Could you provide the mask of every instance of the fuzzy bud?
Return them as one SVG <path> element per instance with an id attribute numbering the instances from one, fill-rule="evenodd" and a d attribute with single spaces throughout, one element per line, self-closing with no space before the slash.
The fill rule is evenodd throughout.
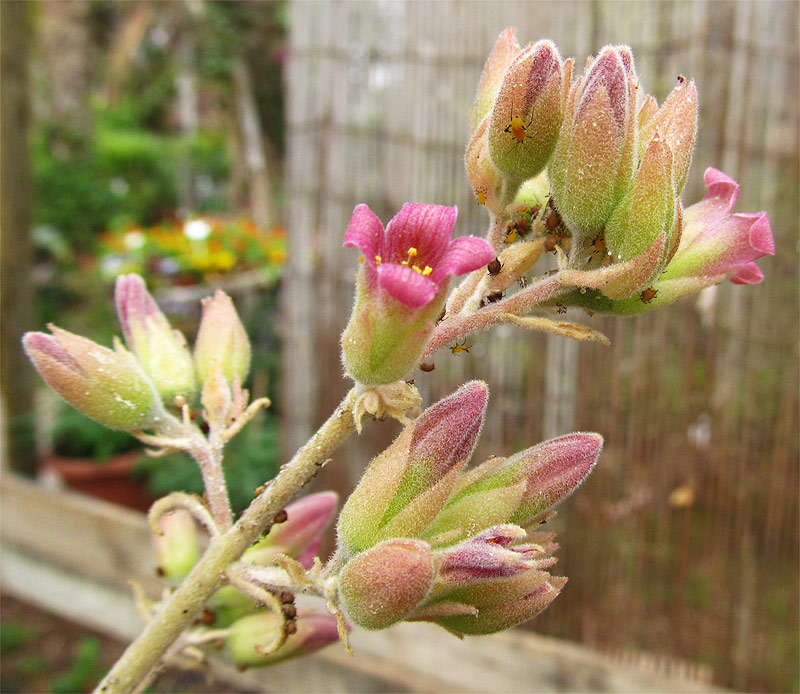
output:
<path id="1" fill-rule="evenodd" d="M 159 562 L 159 575 L 171 586 L 175 587 L 185 578 L 197 562 L 200 556 L 200 548 L 198 534 L 195 522 L 188 511 L 181 509 L 161 516 L 159 520 L 161 535 L 155 535 L 156 554 Z"/>
<path id="2" fill-rule="evenodd" d="M 22 338 L 25 352 L 43 379 L 71 405 L 107 428 L 129 431 L 155 427 L 163 413 L 158 394 L 133 355 L 117 342 L 114 350 L 103 347 L 88 339 L 53 326 L 49 326 L 53 334 L 28 333 Z"/>
<path id="3" fill-rule="evenodd" d="M 411 424 L 406 427 L 391 445 L 371 462 L 358 485 L 348 499 L 340 515 L 337 528 L 340 548 L 348 554 L 362 551 L 384 539 L 395 537 L 415 537 L 424 531 L 444 505 L 461 469 L 471 456 L 483 423 L 488 396 L 486 385 L 478 380 L 466 384 L 453 394 L 428 408 Z"/>
<path id="4" fill-rule="evenodd" d="M 572 62 L 563 63 L 556 47 L 551 41 L 541 40 L 526 47 L 515 59 L 507 71 L 492 110 L 488 132 L 489 153 L 495 166 L 505 174 L 520 181 L 533 177 L 543 170 L 553 152 L 558 136 L 564 111 L 566 88 L 570 82 Z"/>
<path id="5" fill-rule="evenodd" d="M 356 624 L 368 629 L 383 629 L 407 617 L 425 597 L 430 589 L 434 576 L 433 555 L 427 543 L 410 539 L 394 539 L 385 541 L 358 555 L 346 564 L 339 575 L 339 591 L 348 614 Z"/>
<path id="6" fill-rule="evenodd" d="M 121 275 L 117 280 L 115 288 L 115 300 L 118 316 L 128 348 L 132 351 L 152 381 L 165 403 L 171 404 L 174 398 L 180 394 L 190 401 L 196 392 L 194 365 L 183 334 L 171 328 L 168 321 L 146 288 L 144 280 L 138 274 Z"/>
<path id="7" fill-rule="evenodd" d="M 559 212 L 574 234 L 581 230 L 590 236 L 598 233 L 627 189 L 634 171 L 636 114 L 636 78 L 631 51 L 625 46 L 607 46 L 587 67 L 586 71 L 572 86 L 568 97 L 564 119 L 549 171 L 553 195 Z"/>
<path id="8" fill-rule="evenodd" d="M 269 533 L 246 551 L 241 559 L 245 562 L 266 566 L 272 563 L 272 558 L 277 554 L 285 554 L 295 558 L 307 568 L 311 567 L 314 556 L 318 553 L 322 534 L 333 518 L 338 500 L 337 493 L 328 491 L 314 494 L 304 497 L 286 507 L 286 520 L 280 523 L 274 523 Z"/>
<path id="9" fill-rule="evenodd" d="M 217 289 L 213 297 L 202 299 L 202 317 L 194 348 L 194 362 L 197 375 L 201 383 L 205 383 L 209 377 L 214 363 L 218 364 L 226 381 L 233 384 L 237 375 L 240 383 L 244 383 L 249 371 L 251 352 L 250 342 L 232 301 L 223 291 Z"/>
<path id="10" fill-rule="evenodd" d="M 473 133 L 492 108 L 506 72 L 521 50 L 515 36 L 515 27 L 507 27 L 499 36 L 492 50 L 487 59 L 481 76 L 474 106 L 471 112 L 471 129 Z"/>
<path id="11" fill-rule="evenodd" d="M 337 624 L 335 618 L 329 615 L 315 613 L 308 611 L 300 611 L 295 621 L 296 631 L 289 636 L 284 644 L 270 654 L 261 652 L 275 641 L 283 624 L 282 618 L 273 612 L 268 611 L 246 616 L 236 621 L 230 628 L 230 633 L 225 642 L 226 650 L 229 656 L 240 666 L 262 667 L 275 664 L 290 658 L 307 655 L 338 640 Z"/>

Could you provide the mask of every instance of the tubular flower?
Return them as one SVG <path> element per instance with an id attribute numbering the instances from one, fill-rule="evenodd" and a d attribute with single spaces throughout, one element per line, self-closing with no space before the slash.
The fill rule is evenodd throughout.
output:
<path id="1" fill-rule="evenodd" d="M 450 240 L 457 213 L 456 207 L 406 203 L 385 229 L 377 216 L 365 205 L 356 206 L 345 236 L 344 246 L 360 248 L 364 255 L 363 266 L 358 275 L 355 305 L 350 321 L 342 336 L 344 366 L 351 377 L 363 384 L 390 383 L 401 379 L 415 366 L 434 327 L 434 321 L 443 305 L 450 277 L 473 271 L 489 263 L 494 257 L 494 252 L 486 240 L 468 236 Z"/>
<path id="2" fill-rule="evenodd" d="M 731 214 L 740 187 L 736 181 L 719 170 L 709 167 L 705 172 L 704 179 L 707 191 L 703 199 L 683 212 L 683 229 L 677 249 L 662 275 L 646 292 L 620 301 L 612 301 L 597 292 L 574 292 L 562 301 L 594 310 L 629 315 L 644 312 L 670 303 L 728 278 L 733 284 L 757 284 L 763 280 L 764 274 L 754 261 L 766 255 L 775 255 L 775 245 L 767 212 Z"/>

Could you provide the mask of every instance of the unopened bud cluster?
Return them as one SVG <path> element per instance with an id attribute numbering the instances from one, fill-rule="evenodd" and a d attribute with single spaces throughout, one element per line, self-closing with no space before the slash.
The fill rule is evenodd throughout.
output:
<path id="1" fill-rule="evenodd" d="M 460 634 L 482 634 L 496 632 L 534 617 L 556 597 L 566 581 L 545 571 L 555 562 L 553 535 L 535 530 L 541 521 L 585 479 L 596 463 L 603 441 L 598 434 L 575 433 L 531 447 L 507 459 L 493 458 L 471 470 L 465 470 L 483 424 L 488 398 L 487 385 L 475 380 L 424 411 L 384 452 L 374 459 L 342 510 L 338 523 L 339 594 L 352 621 L 369 629 L 380 629 L 402 620 L 430 620 Z"/>
<path id="2" fill-rule="evenodd" d="M 141 277 L 132 274 L 118 277 L 115 290 L 116 307 L 126 345 L 115 339 L 113 350 L 101 346 L 88 339 L 53 326 L 50 333 L 26 333 L 23 343 L 26 353 L 44 380 L 75 408 L 109 428 L 127 431 L 161 430 L 167 421 L 167 409 L 176 404 L 192 404 L 201 387 L 203 403 L 209 415 L 224 419 L 230 415 L 232 401 L 248 374 L 250 362 L 250 344 L 243 326 L 229 297 L 220 290 L 203 302 L 203 315 L 192 355 L 182 333 L 171 328 L 169 322 L 147 290 Z"/>
<path id="3" fill-rule="evenodd" d="M 661 305 L 728 277 L 735 282 L 757 283 L 763 277 L 751 261 L 775 250 L 765 213 L 731 219 L 735 182 L 713 168 L 708 176 L 728 180 L 698 206 L 683 211 L 680 197 L 691 163 L 697 132 L 698 96 L 695 82 L 682 76 L 662 106 L 642 91 L 632 52 L 627 46 L 605 46 L 573 81 L 573 60 L 562 60 L 553 42 L 541 40 L 521 49 L 510 27 L 501 34 L 485 65 L 472 114 L 472 137 L 466 151 L 466 170 L 478 199 L 493 215 L 509 218 L 507 244 L 517 239 L 514 209 L 541 209 L 541 195 L 530 195 L 527 182 L 536 181 L 536 190 L 547 189 L 548 216 L 538 215 L 559 226 L 558 234 L 545 230 L 564 254 L 559 281 L 565 286 L 579 289 L 574 296 L 559 297 L 558 304 L 577 304 L 598 310 L 626 313 L 647 310 L 656 295 Z M 715 215 L 706 201 L 712 194 L 720 203 Z"/>

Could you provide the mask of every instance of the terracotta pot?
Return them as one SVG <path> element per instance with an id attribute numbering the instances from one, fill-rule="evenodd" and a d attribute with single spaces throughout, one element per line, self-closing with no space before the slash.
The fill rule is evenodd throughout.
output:
<path id="1" fill-rule="evenodd" d="M 87 459 L 52 456 L 43 460 L 42 469 L 58 476 L 68 488 L 89 495 L 113 502 L 137 510 L 147 511 L 155 499 L 145 490 L 144 483 L 132 478 L 131 472 L 142 452 L 137 450 L 120 454 L 104 462 Z"/>

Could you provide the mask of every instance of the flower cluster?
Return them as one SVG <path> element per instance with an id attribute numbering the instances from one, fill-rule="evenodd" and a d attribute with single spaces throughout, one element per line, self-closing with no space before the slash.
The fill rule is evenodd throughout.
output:
<path id="1" fill-rule="evenodd" d="M 598 434 L 577 433 L 548 441 L 520 452 L 507 459 L 493 458 L 465 472 L 484 420 L 489 393 L 485 384 L 475 380 L 424 411 L 384 452 L 374 459 L 342 510 L 338 523 L 338 549 L 332 565 L 341 567 L 338 573 L 339 594 L 352 621 L 369 629 L 382 629 L 401 620 L 430 620 L 460 634 L 482 634 L 496 632 L 532 618 L 556 597 L 567 579 L 553 577 L 545 570 L 555 563 L 553 534 L 535 530 L 553 508 L 576 488 L 594 468 L 603 443 Z"/>
<path id="2" fill-rule="evenodd" d="M 698 107 L 697 85 L 683 76 L 660 108 L 654 96 L 642 94 L 632 53 L 627 46 L 605 46 L 572 83 L 572 60 L 562 60 L 552 42 L 542 40 L 521 49 L 511 28 L 501 34 L 485 66 L 472 116 L 473 135 L 466 154 L 467 172 L 476 194 L 493 215 L 509 219 L 506 243 L 529 232 L 535 222 L 539 236 L 547 235 L 548 249 L 561 251 L 559 281 L 564 288 L 579 287 L 582 294 L 559 296 L 552 304 L 579 305 L 621 313 L 647 310 L 653 297 L 660 294 L 659 306 L 730 276 L 734 282 L 756 283 L 763 277 L 751 261 L 775 250 L 766 214 L 729 215 L 737 189 L 735 181 L 711 168 L 705 176 L 709 192 L 704 201 L 684 211 L 679 197 L 687 178 L 696 138 Z M 582 295 L 595 289 L 588 299 Z"/>

